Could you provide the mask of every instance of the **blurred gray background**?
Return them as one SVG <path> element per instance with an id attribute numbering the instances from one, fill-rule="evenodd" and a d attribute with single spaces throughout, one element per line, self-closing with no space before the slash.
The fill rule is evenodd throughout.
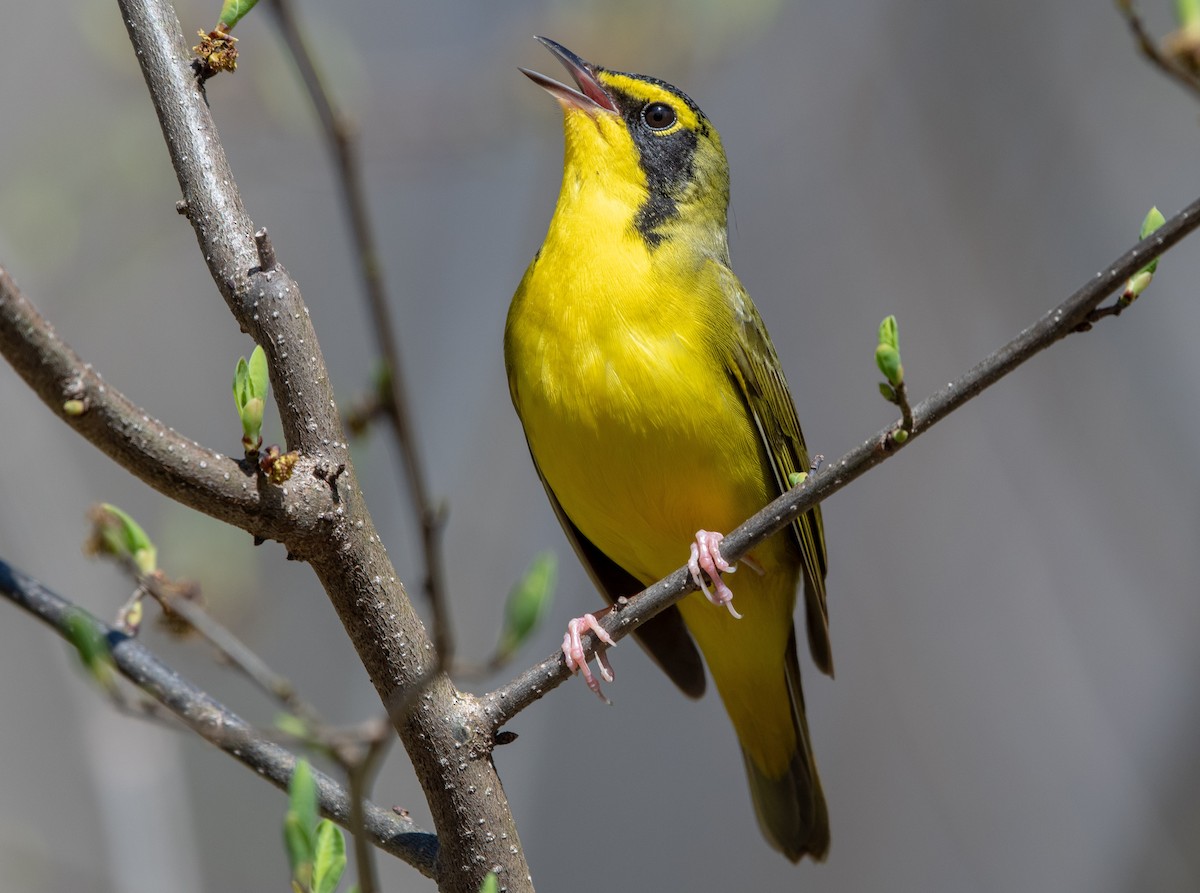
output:
<path id="1" fill-rule="evenodd" d="M 304 2 L 305 29 L 324 40 L 322 64 L 361 131 L 367 181 L 433 492 L 450 506 L 446 553 L 459 651 L 483 655 L 492 645 L 506 591 L 537 551 L 552 547 L 563 559 L 557 605 L 512 672 L 552 651 L 567 618 L 599 603 L 562 537 L 535 476 L 504 383 L 500 337 L 510 295 L 545 231 L 561 177 L 560 111 L 516 67 L 561 73 L 531 34 L 546 34 L 603 65 L 657 75 L 686 89 L 721 130 L 733 172 L 733 262 L 772 330 L 812 448 L 833 459 L 894 417 L 878 396 L 871 349 L 880 317 L 897 313 L 910 390 L 918 398 L 964 371 L 1130 246 L 1151 203 L 1169 215 L 1200 194 L 1198 104 L 1142 61 L 1112 4 L 1049 0 L 973 5 L 947 0 L 839 2 Z M 632 645 L 618 649 L 610 709 L 576 683 L 558 690 L 514 721 L 520 740 L 496 754 L 539 890 L 1191 891 L 1200 887 L 1200 495 L 1196 484 L 1200 239 L 1168 255 L 1151 290 L 1128 314 L 1053 348 L 826 505 L 835 682 L 805 666 L 809 715 L 834 827 L 829 862 L 794 867 L 766 847 L 755 826 L 734 738 L 717 698 L 686 702 Z M 0 63 L 0 259 L 64 337 L 116 387 L 186 434 L 231 453 L 240 447 L 229 384 L 237 356 L 250 352 L 208 277 L 188 223 L 173 210 L 179 192 L 115 4 L 77 2 L 9 7 Z M 0 874 L 8 891 L 286 890 L 282 795 L 200 741 L 115 715 L 82 678 L 64 644 L 17 609 L 0 602 Z M 282 552 L 169 503 L 71 434 L 0 364 L 0 555 L 108 618 L 128 593 L 124 579 L 80 555 L 88 505 L 116 501 L 150 528 L 168 570 L 200 581 L 220 616 L 337 723 L 372 717 L 379 705 L 314 577 Z M 239 25 L 241 67 L 207 89 L 249 211 L 304 289 L 341 399 L 360 394 L 372 370 L 369 333 L 326 152 L 264 8 Z M 404 580 L 419 581 L 415 533 L 387 439 L 379 432 L 355 453 L 373 512 Z M 145 638 L 182 672 L 254 721 L 269 724 L 275 709 L 194 642 L 174 643 L 152 628 Z M 399 748 L 381 771 L 375 799 L 429 817 Z M 387 889 L 425 892 L 434 886 L 402 864 L 382 860 Z M 213 26 L 218 3 L 180 5 L 186 32 Z M 1159 35 L 1172 27 L 1167 0 L 1146 0 L 1149 25 Z"/>

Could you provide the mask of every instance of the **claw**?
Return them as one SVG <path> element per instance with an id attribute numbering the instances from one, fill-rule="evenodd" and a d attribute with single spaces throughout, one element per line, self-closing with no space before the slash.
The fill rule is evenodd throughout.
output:
<path id="1" fill-rule="evenodd" d="M 693 580 L 713 605 L 726 607 L 735 619 L 742 619 L 742 615 L 732 606 L 733 592 L 723 581 L 721 574 L 736 572 L 736 567 L 731 565 L 721 556 L 719 547 L 724 538 L 720 533 L 699 530 L 691 547 L 688 567 Z M 714 591 L 710 591 L 704 580 L 705 575 L 711 580 Z"/>
<path id="2" fill-rule="evenodd" d="M 603 693 L 598 682 L 588 666 L 581 637 L 584 632 L 592 632 L 599 641 L 594 654 L 600 676 L 606 682 L 613 681 L 614 675 L 606 653 L 606 646 L 615 646 L 615 642 L 592 614 L 588 613 L 579 618 L 570 619 L 562 644 L 562 650 L 567 668 L 573 673 L 582 672 L 587 685 L 595 694 L 607 703 L 612 703 Z"/>

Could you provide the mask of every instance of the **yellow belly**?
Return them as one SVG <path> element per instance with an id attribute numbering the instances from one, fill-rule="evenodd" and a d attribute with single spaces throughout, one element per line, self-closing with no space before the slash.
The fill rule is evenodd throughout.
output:
<path id="1" fill-rule="evenodd" d="M 532 455 L 567 516 L 592 543 L 646 585 L 684 564 L 697 529 L 727 532 L 766 504 L 773 493 L 762 445 L 741 399 L 707 339 L 713 336 L 695 312 L 670 321 L 659 317 L 653 332 L 607 319 L 605 326 L 581 333 L 577 316 L 558 314 L 560 303 L 526 301 L 507 332 L 511 382 Z M 776 535 L 751 553 L 763 576 L 745 566 L 730 582 L 741 622 L 695 593 L 679 603 L 684 619 L 703 654 L 743 744 L 766 772 L 783 771 L 796 746 L 782 667 L 799 573 L 797 558 L 784 535 Z"/>

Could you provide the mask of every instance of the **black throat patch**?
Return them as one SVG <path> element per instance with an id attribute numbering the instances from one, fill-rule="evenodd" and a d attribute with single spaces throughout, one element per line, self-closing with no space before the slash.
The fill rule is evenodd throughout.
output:
<path id="1" fill-rule="evenodd" d="M 634 226 L 650 248 L 656 248 L 665 238 L 659 227 L 678 215 L 678 205 L 694 176 L 694 161 L 700 135 L 708 135 L 708 123 L 690 98 L 664 82 L 638 76 L 668 90 L 680 101 L 695 112 L 700 122 L 700 133 L 682 128 L 666 135 L 653 131 L 646 123 L 642 115 L 646 102 L 610 88 L 610 93 L 626 124 L 639 154 L 639 165 L 646 176 L 649 195 L 634 217 Z"/>

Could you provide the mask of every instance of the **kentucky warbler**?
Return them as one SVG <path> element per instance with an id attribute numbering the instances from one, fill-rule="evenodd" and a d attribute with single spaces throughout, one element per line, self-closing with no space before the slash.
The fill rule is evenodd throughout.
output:
<path id="1" fill-rule="evenodd" d="M 780 364 L 759 314 L 731 268 L 727 242 L 728 164 L 716 129 L 691 99 L 664 81 L 592 65 L 552 40 L 538 38 L 569 71 L 578 91 L 536 72 L 522 71 L 559 101 L 564 112 L 565 154 L 562 187 L 547 235 L 515 293 L 505 328 L 505 360 L 511 395 L 537 469 L 559 520 L 597 586 L 610 601 L 634 594 L 680 566 L 691 543 L 690 567 L 714 604 L 695 592 L 637 630 L 641 643 L 684 692 L 698 697 L 705 684 L 699 646 L 739 738 L 758 821 L 768 842 L 792 860 L 825 857 L 829 843 L 828 819 L 805 716 L 792 614 L 799 582 L 803 577 L 808 645 L 817 667 L 832 676 L 825 589 L 826 559 L 820 510 L 814 509 L 747 555 L 752 572 L 738 577 L 738 616 L 720 572 L 726 570 L 715 531 L 735 527 L 788 487 L 789 474 L 808 470 L 809 458 Z M 567 660 L 599 692 L 579 645 L 580 630 L 598 628 L 592 615 L 572 621 L 563 647 Z"/>

